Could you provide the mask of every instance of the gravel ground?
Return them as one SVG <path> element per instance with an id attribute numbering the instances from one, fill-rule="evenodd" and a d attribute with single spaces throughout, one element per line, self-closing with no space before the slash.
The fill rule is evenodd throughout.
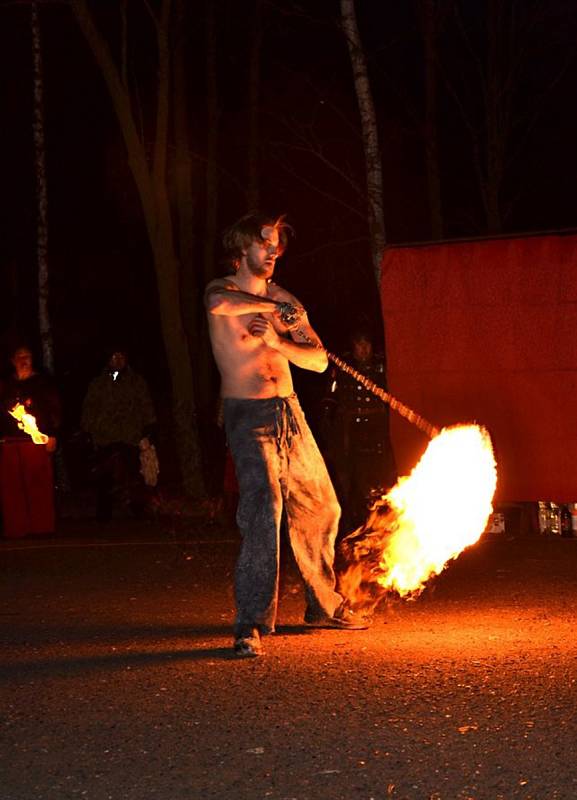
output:
<path id="1" fill-rule="evenodd" d="M 575 800 L 577 796 L 577 726 L 574 713 L 577 660 L 574 621 L 577 598 L 577 539 L 492 536 L 461 556 L 413 603 L 397 601 L 379 607 L 374 626 L 367 632 L 313 631 L 302 628 L 303 594 L 290 561 L 283 571 L 278 633 L 265 640 L 266 654 L 260 659 L 238 662 L 231 656 L 232 574 L 237 544 L 235 532 L 200 527 L 178 541 L 155 527 L 121 523 L 105 533 L 76 521 L 59 537 L 46 542 L 1 543 L 0 621 L 3 653 L 0 800 L 144 800 L 224 799 L 247 800 L 462 800 Z"/>

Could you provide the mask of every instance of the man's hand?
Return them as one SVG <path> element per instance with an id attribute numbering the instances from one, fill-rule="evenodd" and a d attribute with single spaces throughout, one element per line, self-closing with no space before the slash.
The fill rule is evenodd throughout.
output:
<path id="1" fill-rule="evenodd" d="M 56 451 L 57 441 L 55 437 L 49 436 L 47 441 L 45 445 L 46 450 L 48 453 L 52 453 Z"/>
<path id="2" fill-rule="evenodd" d="M 279 337 L 271 322 L 258 314 L 248 325 L 248 330 L 250 334 L 256 337 L 260 337 L 263 341 L 268 346 L 274 349 L 278 349 Z"/>
<path id="3" fill-rule="evenodd" d="M 292 336 L 300 339 L 286 338 L 276 330 L 275 325 L 261 315 L 257 315 L 248 325 L 247 329 L 252 336 L 259 337 L 269 347 L 275 350 L 296 366 L 321 373 L 326 369 L 328 362 L 327 355 L 316 335 L 308 323 L 303 309 L 303 325 L 310 333 L 297 329 Z"/>

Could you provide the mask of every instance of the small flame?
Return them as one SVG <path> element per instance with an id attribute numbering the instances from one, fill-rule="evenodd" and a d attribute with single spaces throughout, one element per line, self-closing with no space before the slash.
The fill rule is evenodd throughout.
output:
<path id="1" fill-rule="evenodd" d="M 18 421 L 18 427 L 31 437 L 35 444 L 47 444 L 49 437 L 38 430 L 36 419 L 33 415 L 27 413 L 23 404 L 18 403 L 8 412 Z"/>
<path id="2" fill-rule="evenodd" d="M 429 578 L 440 573 L 449 561 L 456 558 L 464 549 L 477 541 L 485 529 L 491 512 L 497 477 L 496 465 L 490 437 L 486 429 L 476 425 L 460 425 L 444 429 L 432 439 L 420 461 L 408 476 L 400 478 L 396 485 L 380 500 L 376 502 L 366 523 L 342 542 L 342 551 L 347 563 L 339 579 L 339 589 L 352 609 L 362 611 L 374 608 L 386 592 L 395 592 L 404 597 L 415 597 L 420 594 Z"/>

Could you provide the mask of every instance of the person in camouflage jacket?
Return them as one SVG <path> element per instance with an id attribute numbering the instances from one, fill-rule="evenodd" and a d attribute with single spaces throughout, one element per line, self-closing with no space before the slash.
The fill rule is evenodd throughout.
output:
<path id="1" fill-rule="evenodd" d="M 101 521 L 110 520 L 116 500 L 127 505 L 136 516 L 141 516 L 146 500 L 146 492 L 140 473 L 140 449 L 148 446 L 156 421 L 155 410 L 146 381 L 130 367 L 126 351 L 118 349 L 112 352 L 105 368 L 89 385 L 83 404 L 81 422 L 82 428 L 90 435 L 95 453 L 95 472 L 97 492 L 97 518 Z"/>

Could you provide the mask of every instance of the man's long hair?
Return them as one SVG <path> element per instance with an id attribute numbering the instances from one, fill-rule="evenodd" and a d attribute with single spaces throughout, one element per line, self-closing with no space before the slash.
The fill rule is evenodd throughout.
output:
<path id="1" fill-rule="evenodd" d="M 276 217 L 257 212 L 252 212 L 242 217 L 225 230 L 223 237 L 224 256 L 229 272 L 236 273 L 244 251 L 254 241 L 264 241 L 263 229 L 272 228 L 277 230 L 279 238 L 279 256 L 283 253 L 288 243 L 288 235 L 294 231 L 285 219 L 285 215 Z"/>

